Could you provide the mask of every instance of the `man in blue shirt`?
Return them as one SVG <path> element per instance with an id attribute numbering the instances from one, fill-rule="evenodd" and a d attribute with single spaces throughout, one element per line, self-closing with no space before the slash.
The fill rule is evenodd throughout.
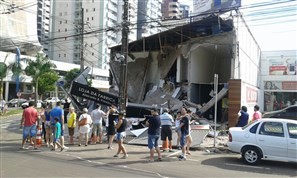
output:
<path id="1" fill-rule="evenodd" d="M 61 103 L 59 100 L 56 104 L 56 107 L 53 108 L 50 113 L 51 124 L 52 128 L 53 134 L 55 134 L 55 123 L 54 119 L 57 118 L 58 118 L 58 121 L 61 125 L 61 144 L 63 148 L 63 149 L 67 149 L 69 148 L 64 145 L 64 112 L 62 108 L 61 107 Z"/>
<path id="2" fill-rule="evenodd" d="M 249 114 L 247 112 L 247 108 L 246 106 L 242 106 L 242 107 L 238 114 L 239 116 L 238 121 L 236 125 L 236 127 L 243 127 L 248 124 L 249 116 Z"/>

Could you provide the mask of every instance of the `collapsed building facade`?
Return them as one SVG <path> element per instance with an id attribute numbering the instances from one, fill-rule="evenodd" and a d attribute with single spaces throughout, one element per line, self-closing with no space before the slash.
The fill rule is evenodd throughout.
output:
<path id="1" fill-rule="evenodd" d="M 211 120 L 214 118 L 214 102 L 213 98 L 214 80 L 214 75 L 218 74 L 218 101 L 217 118 L 219 122 L 229 121 L 229 126 L 235 126 L 238 117 L 237 114 L 241 106 L 244 105 L 248 107 L 248 112 L 252 113 L 254 104 L 255 105 L 259 96 L 259 88 L 260 49 L 256 41 L 249 30 L 243 18 L 240 14 L 224 17 L 217 15 L 213 15 L 197 19 L 191 19 L 191 22 L 185 25 L 173 28 L 155 35 L 151 36 L 129 43 L 127 65 L 127 93 L 129 102 L 150 105 L 154 105 L 160 107 L 168 107 L 172 110 L 176 110 L 185 105 L 189 106 L 193 108 L 204 117 Z M 120 63 L 115 56 L 121 53 L 121 46 L 116 46 L 111 49 L 111 59 L 110 63 L 111 71 L 116 90 L 118 89 L 120 76 Z"/>

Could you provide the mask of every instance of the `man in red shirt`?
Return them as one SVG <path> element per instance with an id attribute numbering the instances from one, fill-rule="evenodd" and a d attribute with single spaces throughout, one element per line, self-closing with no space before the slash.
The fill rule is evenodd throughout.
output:
<path id="1" fill-rule="evenodd" d="M 21 129 L 23 126 L 23 136 L 22 145 L 22 149 L 25 149 L 24 145 L 27 137 L 29 136 L 33 139 L 34 145 L 34 149 L 37 149 L 36 145 L 36 141 L 37 125 L 39 126 L 38 114 L 37 110 L 32 106 L 34 106 L 34 102 L 32 101 L 29 102 L 29 107 L 25 109 L 24 109 L 22 118 L 21 123 Z M 36 126 L 36 122 L 38 122 L 37 124 Z"/>

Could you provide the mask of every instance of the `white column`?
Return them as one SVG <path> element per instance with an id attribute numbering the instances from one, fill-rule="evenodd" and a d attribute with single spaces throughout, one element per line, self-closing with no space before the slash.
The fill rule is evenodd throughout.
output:
<path id="1" fill-rule="evenodd" d="M 9 82 L 7 82 L 9 81 L 5 82 L 5 97 L 4 95 L 5 101 L 8 101 L 9 87 Z"/>

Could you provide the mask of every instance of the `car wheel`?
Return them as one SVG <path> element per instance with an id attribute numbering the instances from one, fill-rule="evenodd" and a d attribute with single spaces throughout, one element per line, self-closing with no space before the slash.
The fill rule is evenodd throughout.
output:
<path id="1" fill-rule="evenodd" d="M 254 165 L 258 164 L 261 159 L 261 154 L 258 148 L 254 147 L 245 147 L 244 149 L 243 147 L 242 153 L 242 157 L 246 163 L 251 164 L 249 165 Z"/>

